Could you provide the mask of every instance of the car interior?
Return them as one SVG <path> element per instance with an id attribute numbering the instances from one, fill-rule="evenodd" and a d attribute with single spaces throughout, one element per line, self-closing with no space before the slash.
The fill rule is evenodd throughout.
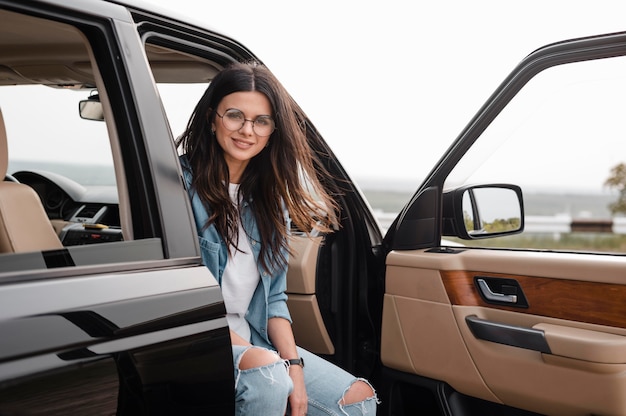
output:
<path id="1" fill-rule="evenodd" d="M 0 184 L 1 227 L 0 232 L 0 252 L 7 253 L 14 253 L 60 249 L 62 245 L 58 235 L 55 231 L 43 207 L 41 200 L 32 187 L 14 181 L 5 181 Z M 6 178 L 8 163 L 7 138 L 2 113 L 0 108 L 0 175 Z"/>

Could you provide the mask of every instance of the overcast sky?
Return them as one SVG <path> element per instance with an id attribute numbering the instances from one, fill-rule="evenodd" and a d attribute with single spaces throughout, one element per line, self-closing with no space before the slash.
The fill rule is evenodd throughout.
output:
<path id="1" fill-rule="evenodd" d="M 493 91 L 521 59 L 538 47 L 563 39 L 626 30 L 626 1 L 537 0 L 510 2 L 498 0 L 452 1 L 331 1 L 299 2 L 283 0 L 198 1 L 194 0 L 146 0 L 151 3 L 228 34 L 252 50 L 277 76 L 299 103 L 330 145 L 350 175 L 355 179 L 372 178 L 382 179 L 390 186 L 397 180 L 405 179 L 417 185 Z M 397 123 L 398 113 L 406 120 L 402 123 Z M 394 123 L 390 122 L 389 114 L 394 114 Z"/>

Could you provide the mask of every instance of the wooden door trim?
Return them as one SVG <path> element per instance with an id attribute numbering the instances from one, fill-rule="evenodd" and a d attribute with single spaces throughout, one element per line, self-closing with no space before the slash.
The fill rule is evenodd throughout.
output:
<path id="1" fill-rule="evenodd" d="M 522 313 L 608 326 L 626 328 L 626 285 L 536 277 L 485 272 L 456 270 L 454 271 L 440 271 L 447 294 L 452 304 L 462 306 L 476 306 L 507 310 Z M 476 276 L 514 279 L 518 281 L 529 303 L 528 308 L 521 308 L 489 304 L 482 299 L 473 281 Z"/>

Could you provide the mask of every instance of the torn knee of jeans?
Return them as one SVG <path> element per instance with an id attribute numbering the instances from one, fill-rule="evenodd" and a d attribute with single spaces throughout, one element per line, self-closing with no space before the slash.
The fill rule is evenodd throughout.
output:
<path id="1" fill-rule="evenodd" d="M 345 389 L 339 403 L 340 406 L 344 406 L 353 405 L 365 402 L 369 400 L 375 400 L 378 404 L 378 400 L 376 392 L 372 385 L 365 379 L 361 378 L 357 378 Z M 346 394 L 359 382 L 368 387 L 369 391 L 348 402 L 345 399 Z"/>
<path id="2" fill-rule="evenodd" d="M 251 346 L 243 351 L 238 358 L 236 363 L 237 369 L 244 371 L 260 367 L 264 367 L 280 362 L 282 363 L 282 359 L 280 357 L 276 352 L 261 347 Z M 264 354 L 264 356 L 256 359 L 253 363 L 249 363 L 242 368 L 241 363 L 247 355 L 251 350 L 255 350 L 259 352 Z"/>
<path id="3" fill-rule="evenodd" d="M 242 374 L 250 374 L 255 373 L 268 380 L 270 385 L 280 383 L 284 380 L 291 382 L 286 368 L 283 361 L 278 354 L 273 351 L 259 347 L 251 346 L 247 348 L 240 354 L 236 363 L 236 370 L 235 387 L 238 386 Z M 241 361 L 245 354 L 246 354 L 253 349 L 268 352 L 267 358 L 267 362 L 264 362 L 259 365 L 243 366 L 246 368 L 241 368 Z M 271 355 L 272 359 L 269 358 Z"/>

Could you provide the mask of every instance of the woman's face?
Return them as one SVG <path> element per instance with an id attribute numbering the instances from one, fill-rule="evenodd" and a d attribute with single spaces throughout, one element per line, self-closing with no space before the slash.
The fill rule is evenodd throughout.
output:
<path id="1" fill-rule="evenodd" d="M 270 136 L 259 136 L 253 127 L 253 122 L 262 116 L 272 116 L 271 104 L 265 95 L 256 91 L 248 91 L 244 92 L 235 92 L 224 97 L 217 107 L 215 117 L 212 125 L 217 141 L 224 152 L 224 156 L 230 172 L 230 182 L 238 183 L 242 173 L 250 160 L 264 149 L 268 143 Z M 230 110 L 239 110 L 246 120 L 243 124 L 233 123 L 233 117 L 225 114 L 234 114 Z M 262 117 L 259 121 L 265 120 Z M 233 125 L 237 126 L 233 130 Z"/>

